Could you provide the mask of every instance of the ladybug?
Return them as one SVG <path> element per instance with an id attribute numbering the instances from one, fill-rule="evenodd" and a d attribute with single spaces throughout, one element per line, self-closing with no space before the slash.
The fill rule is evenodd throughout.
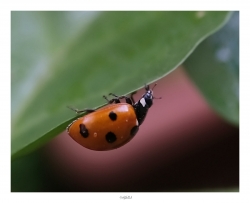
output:
<path id="1" fill-rule="evenodd" d="M 77 142 L 81 145 L 89 149 L 98 151 L 102 151 L 115 149 L 121 147 L 132 139 L 138 131 L 140 126 L 143 122 L 147 114 L 149 108 L 152 106 L 154 97 L 153 96 L 153 90 L 156 85 L 156 83 L 152 89 L 147 85 L 144 86 L 146 91 L 138 102 L 134 102 L 133 95 L 132 93 L 130 97 L 124 96 L 118 96 L 112 93 L 109 93 L 115 98 L 108 100 L 106 96 L 102 96 L 108 101 L 108 105 L 105 106 L 97 110 L 92 109 L 88 109 L 80 110 L 69 107 L 69 108 L 77 113 L 82 113 L 84 112 L 89 114 L 79 118 L 71 123 L 67 128 L 68 134 Z M 119 99 L 125 99 L 127 103 L 121 103 Z"/>

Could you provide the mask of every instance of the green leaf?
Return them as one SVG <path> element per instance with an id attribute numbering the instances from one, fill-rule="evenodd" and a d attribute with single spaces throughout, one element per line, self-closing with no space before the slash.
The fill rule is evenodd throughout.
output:
<path id="1" fill-rule="evenodd" d="M 223 117 L 230 122 L 236 125 L 239 125 L 239 14 L 237 11 L 225 26 L 219 31 L 202 42 L 184 64 L 188 73 L 205 97 L 211 106 Z"/>
<path id="2" fill-rule="evenodd" d="M 69 105 L 79 108 L 92 108 L 106 104 L 102 96 L 112 92 L 120 95 L 135 91 L 146 83 L 150 83 L 166 75 L 184 61 L 185 59 L 203 39 L 217 30 L 225 23 L 230 16 L 230 12 L 105 12 L 101 13 L 89 12 L 11 12 L 11 29 L 12 51 L 11 55 L 12 67 L 12 84 L 11 88 L 12 104 L 12 123 L 11 150 L 12 158 L 20 156 L 36 148 L 49 140 L 65 129 L 73 117 L 74 113 L 65 107 Z"/>

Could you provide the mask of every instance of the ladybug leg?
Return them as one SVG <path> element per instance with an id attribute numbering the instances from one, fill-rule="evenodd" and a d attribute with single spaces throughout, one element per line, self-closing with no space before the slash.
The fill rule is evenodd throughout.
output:
<path id="1" fill-rule="evenodd" d="M 87 109 L 79 110 L 69 106 L 67 106 L 68 108 L 76 112 L 77 114 L 85 112 L 88 113 L 94 112 L 96 110 L 92 109 Z"/>
<path id="2" fill-rule="evenodd" d="M 124 96 L 118 96 L 112 93 L 108 94 L 111 95 L 115 97 L 113 100 L 116 101 L 118 100 L 119 102 L 115 102 L 117 103 L 121 103 L 120 102 L 120 99 L 124 99 L 127 101 L 125 102 L 132 105 L 132 101 L 130 97 Z"/>
<path id="3" fill-rule="evenodd" d="M 110 104 L 115 103 L 120 103 L 120 100 L 116 98 L 110 99 L 112 100 L 107 99 L 107 98 L 104 94 L 103 98 Z"/>
<path id="4" fill-rule="evenodd" d="M 113 93 L 109 93 L 109 95 L 113 96 L 119 99 L 120 97 Z"/>
<path id="5" fill-rule="evenodd" d="M 133 95 L 136 94 L 136 90 L 135 92 L 132 92 L 130 96 L 130 101 L 131 99 L 133 105 L 135 102 Z"/>
<path id="6" fill-rule="evenodd" d="M 104 94 L 103 97 L 109 104 L 110 100 L 108 100 L 108 99 Z"/>

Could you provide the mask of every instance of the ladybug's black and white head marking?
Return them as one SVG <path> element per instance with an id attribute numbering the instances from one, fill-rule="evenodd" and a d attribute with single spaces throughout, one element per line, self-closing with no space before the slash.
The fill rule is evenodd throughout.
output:
<path id="1" fill-rule="evenodd" d="M 145 118 L 149 108 L 152 106 L 154 97 L 153 96 L 153 90 L 156 85 L 156 83 L 152 89 L 150 89 L 149 85 L 145 85 L 145 90 L 147 91 L 143 95 L 139 101 L 134 104 L 133 104 L 139 124 L 140 125 L 141 125 Z"/>
<path id="2" fill-rule="evenodd" d="M 139 101 L 143 107 L 148 108 L 150 108 L 152 106 L 153 102 L 153 91 L 149 89 L 149 87 L 147 84 L 145 87 L 146 92 Z"/>

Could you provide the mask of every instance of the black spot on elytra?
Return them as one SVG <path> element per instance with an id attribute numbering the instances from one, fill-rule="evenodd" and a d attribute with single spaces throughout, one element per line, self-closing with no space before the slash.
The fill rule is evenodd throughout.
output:
<path id="1" fill-rule="evenodd" d="M 83 124 L 81 124 L 79 125 L 80 129 L 80 134 L 85 138 L 87 138 L 89 135 L 88 131 L 85 125 Z"/>
<path id="2" fill-rule="evenodd" d="M 133 136 L 138 132 L 139 128 L 139 126 L 135 126 L 131 129 L 130 133 L 132 137 Z"/>
<path id="3" fill-rule="evenodd" d="M 115 121 L 117 118 L 117 114 L 112 111 L 109 113 L 110 120 L 111 119 L 113 121 Z"/>
<path id="4" fill-rule="evenodd" d="M 106 139 L 108 143 L 112 143 L 116 141 L 116 139 L 117 139 L 115 134 L 111 132 L 108 132 L 106 135 Z"/>

